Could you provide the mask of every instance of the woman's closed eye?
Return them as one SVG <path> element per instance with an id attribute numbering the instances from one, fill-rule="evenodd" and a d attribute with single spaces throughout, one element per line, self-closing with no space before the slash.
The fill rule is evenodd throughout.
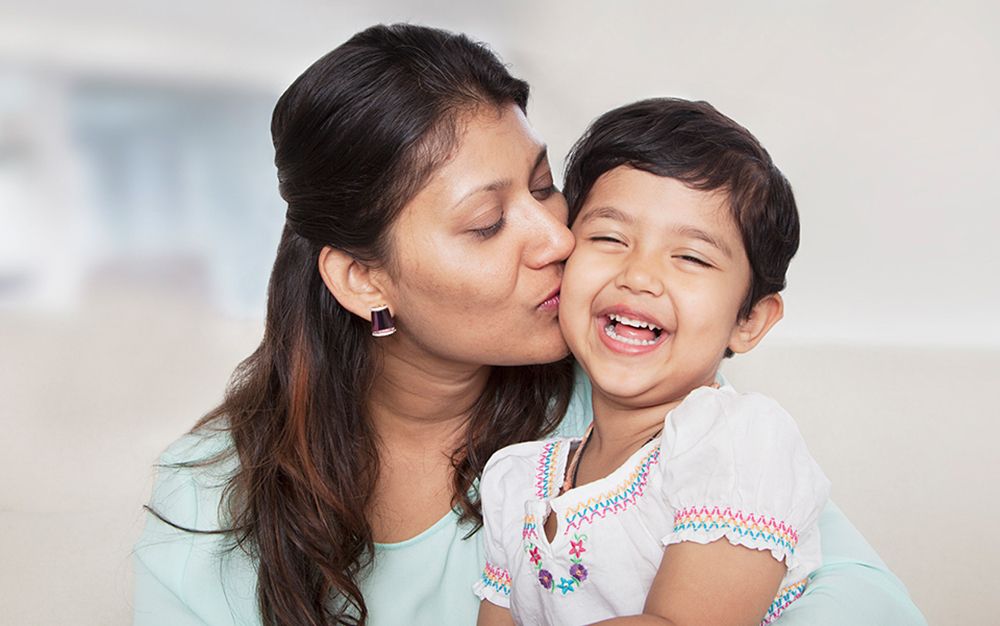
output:
<path id="1" fill-rule="evenodd" d="M 486 227 L 477 229 L 472 229 L 471 232 L 483 239 L 487 239 L 495 235 L 501 231 L 505 224 L 505 215 L 501 214 L 498 220 L 492 224 Z"/>
<path id="2" fill-rule="evenodd" d="M 532 190 L 531 192 L 534 198 L 539 201 L 543 201 L 546 200 L 553 195 L 560 192 L 558 188 L 555 184 L 551 184 L 545 188 Z"/>

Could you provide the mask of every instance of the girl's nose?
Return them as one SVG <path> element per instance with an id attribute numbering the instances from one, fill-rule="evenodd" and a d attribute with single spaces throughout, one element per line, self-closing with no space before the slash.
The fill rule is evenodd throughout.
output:
<path id="1" fill-rule="evenodd" d="M 626 261 L 615 282 L 616 286 L 636 294 L 645 293 L 654 296 L 661 296 L 664 292 L 662 277 L 662 272 L 656 261 L 646 256 L 633 252 Z"/>

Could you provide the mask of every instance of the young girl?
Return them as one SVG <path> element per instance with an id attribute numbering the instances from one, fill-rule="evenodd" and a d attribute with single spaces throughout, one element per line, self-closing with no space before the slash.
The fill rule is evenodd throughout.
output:
<path id="1" fill-rule="evenodd" d="M 798 246 L 798 217 L 790 186 L 752 135 L 707 104 L 657 98 L 611 111 L 597 120 L 571 154 L 566 189 L 576 246 L 564 269 L 559 316 L 567 343 L 592 382 L 593 424 L 582 439 L 559 439 L 515 445 L 501 450 L 489 461 L 481 482 L 487 564 L 476 591 L 482 600 L 479 624 L 587 624 L 603 620 L 658 624 L 757 624 L 772 622 L 805 588 L 808 575 L 822 564 L 817 518 L 828 497 L 829 483 L 809 454 L 793 420 L 774 401 L 756 394 L 740 394 L 715 382 L 722 358 L 751 350 L 783 315 L 782 290 L 787 267 Z"/>

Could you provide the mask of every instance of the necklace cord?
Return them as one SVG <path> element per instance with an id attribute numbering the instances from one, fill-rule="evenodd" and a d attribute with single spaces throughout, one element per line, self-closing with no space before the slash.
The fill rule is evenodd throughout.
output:
<path id="1" fill-rule="evenodd" d="M 591 422 L 586 431 L 580 444 L 575 451 L 566 472 L 566 476 L 561 493 L 564 493 L 572 489 L 577 487 L 577 478 L 579 470 L 580 461 L 590 441 L 590 436 L 593 429 L 593 422 Z M 662 433 L 663 427 L 661 426 L 640 448 L 650 443 Z"/>

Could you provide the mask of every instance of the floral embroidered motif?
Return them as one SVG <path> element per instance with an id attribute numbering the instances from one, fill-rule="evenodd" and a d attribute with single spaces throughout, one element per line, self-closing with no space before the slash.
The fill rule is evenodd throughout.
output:
<path id="1" fill-rule="evenodd" d="M 807 578 L 803 580 L 784 588 L 779 591 L 768 612 L 760 624 L 763 626 L 773 623 L 792 602 L 800 597 L 803 593 L 807 583 Z"/>
<path id="2" fill-rule="evenodd" d="M 798 539 L 796 531 L 791 527 L 774 519 L 733 510 L 729 507 L 722 509 L 718 507 L 690 507 L 680 511 L 675 517 L 674 526 L 674 533 L 686 530 L 693 531 L 712 531 L 717 529 L 732 530 L 745 537 L 760 541 L 775 547 L 783 548 L 793 555 Z"/>
<path id="3" fill-rule="evenodd" d="M 544 444 L 537 468 L 536 481 L 536 496 L 541 499 L 546 499 L 557 495 L 557 478 L 556 473 L 559 457 L 559 451 L 564 441 L 562 440 L 555 440 Z"/>
<path id="4" fill-rule="evenodd" d="M 532 564 L 536 565 L 540 563 L 541 558 L 537 547 L 532 547 L 529 552 L 530 560 Z"/>
<path id="5" fill-rule="evenodd" d="M 595 517 L 604 517 L 609 513 L 616 514 L 624 511 L 635 503 L 642 494 L 649 477 L 650 470 L 659 461 L 660 447 L 658 443 L 643 459 L 622 484 L 612 491 L 603 493 L 595 498 L 590 498 L 573 507 L 567 509 L 565 518 L 567 535 L 571 529 L 578 529 L 585 523 L 591 523 Z"/>
<path id="6" fill-rule="evenodd" d="M 570 540 L 571 547 L 569 551 L 571 555 L 571 562 L 574 564 L 570 566 L 569 572 L 574 582 L 577 586 L 587 578 L 588 572 L 586 568 L 582 563 L 581 554 L 587 551 L 583 546 L 583 542 L 587 540 L 587 536 L 583 535 L 575 534 L 574 537 L 576 541 Z M 563 594 L 567 593 L 564 589 Z"/>
<path id="7" fill-rule="evenodd" d="M 560 582 L 556 584 L 553 574 L 543 567 L 542 559 L 538 546 L 531 542 L 526 542 L 524 549 L 538 574 L 538 579 L 542 587 L 553 593 L 558 588 L 564 595 L 568 592 L 576 590 L 588 575 L 588 571 L 582 563 L 581 554 L 586 551 L 582 544 L 587 540 L 587 536 L 578 534 L 574 535 L 575 541 L 571 541 L 570 555 L 572 564 L 569 570 L 570 578 L 560 577 Z"/>
<path id="8" fill-rule="evenodd" d="M 552 590 L 553 588 L 553 576 L 549 571 L 544 569 L 539 569 L 539 580 L 542 586 L 547 589 Z"/>
<path id="9" fill-rule="evenodd" d="M 486 587 L 491 588 L 505 595 L 510 595 L 511 575 L 505 570 L 495 566 L 487 561 L 483 574 L 483 581 Z"/>
<path id="10" fill-rule="evenodd" d="M 586 551 L 582 544 L 583 544 L 583 540 L 577 541 L 572 541 L 571 539 L 570 544 L 571 544 L 570 553 L 575 557 L 579 558 L 582 553 Z"/>

